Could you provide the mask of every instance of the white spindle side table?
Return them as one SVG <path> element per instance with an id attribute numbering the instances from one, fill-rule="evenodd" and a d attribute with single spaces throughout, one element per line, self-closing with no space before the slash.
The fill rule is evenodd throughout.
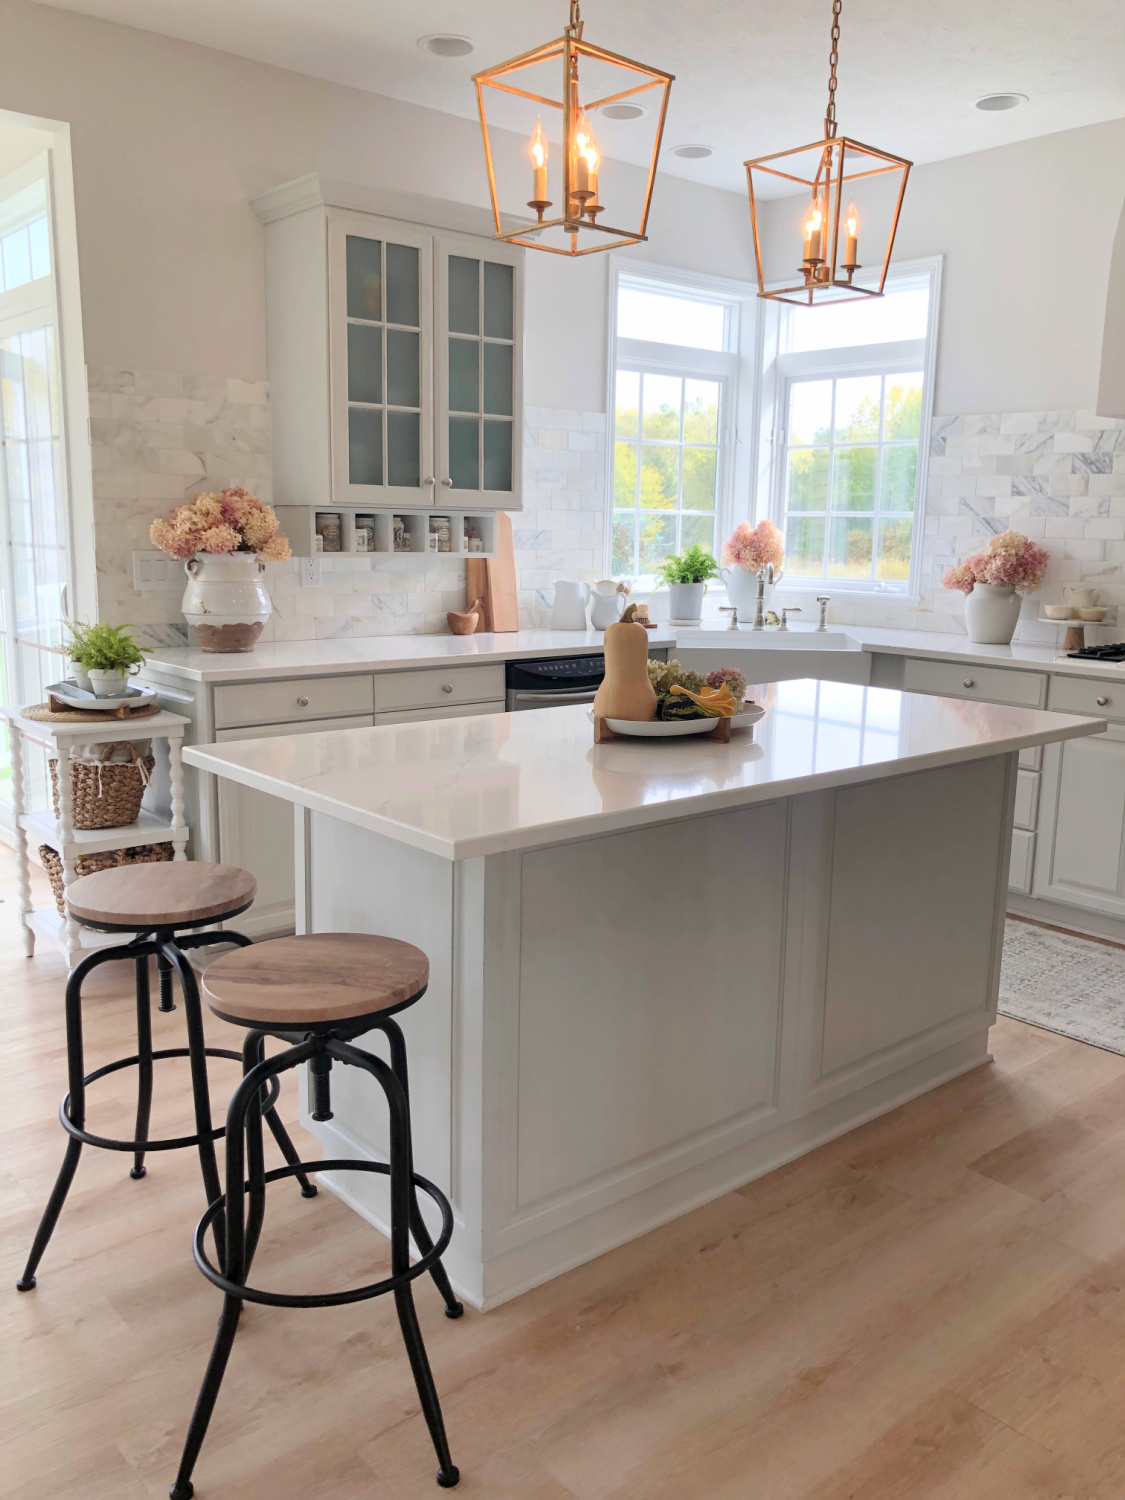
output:
<path id="1" fill-rule="evenodd" d="M 30 837 L 55 849 L 61 858 L 64 888 L 76 878 L 75 861 L 83 855 L 171 841 L 175 860 L 185 860 L 189 832 L 184 816 L 182 746 L 188 718 L 168 712 L 125 720 L 95 719 L 90 722 L 42 722 L 24 717 L 19 709 L 0 708 L 0 714 L 9 726 L 19 905 L 26 955 L 33 956 L 37 934 L 56 945 L 65 954 L 71 969 L 89 949 L 121 941 L 120 934 L 98 934 L 68 918 L 60 917 L 54 905 L 32 908 L 28 849 Z M 70 750 L 75 746 L 151 739 L 166 739 L 169 758 L 170 820 L 143 809 L 135 822 L 121 827 L 83 831 L 73 828 Z M 26 741 L 43 745 L 57 761 L 59 817 L 49 811 L 28 811 Z"/>

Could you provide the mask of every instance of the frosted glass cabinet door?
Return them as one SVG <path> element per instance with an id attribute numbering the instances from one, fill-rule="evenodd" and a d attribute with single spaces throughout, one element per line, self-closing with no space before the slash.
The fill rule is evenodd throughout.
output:
<path id="1" fill-rule="evenodd" d="M 436 238 L 435 273 L 437 308 L 435 343 L 437 495 L 447 494 L 451 502 L 501 509 L 521 508 L 522 252 L 517 248 L 456 236 L 440 235 Z"/>
<path id="2" fill-rule="evenodd" d="M 433 237 L 427 231 L 365 215 L 333 210 L 329 217 L 329 301 L 334 500 L 371 506 L 430 505 L 435 491 L 433 385 Z"/>

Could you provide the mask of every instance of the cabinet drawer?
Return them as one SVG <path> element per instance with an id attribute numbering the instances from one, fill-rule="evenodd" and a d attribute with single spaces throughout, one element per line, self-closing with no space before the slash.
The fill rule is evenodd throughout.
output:
<path id="1" fill-rule="evenodd" d="M 1010 862 L 1009 888 L 1019 893 L 1030 894 L 1031 889 L 1036 835 L 1034 833 L 1016 829 L 1013 834 Z"/>
<path id="2" fill-rule="evenodd" d="M 450 707 L 406 710 L 377 714 L 372 722 L 377 726 L 475 716 L 505 712 L 505 702 L 501 699 L 491 702 L 457 705 Z"/>
<path id="3" fill-rule="evenodd" d="M 288 724 L 261 725 L 215 731 L 215 742 L 220 744 L 262 738 L 281 737 L 298 733 L 313 733 L 371 726 L 374 721 L 371 714 L 302 722 L 298 725 Z"/>
<path id="4" fill-rule="evenodd" d="M 1017 829 L 1036 830 L 1040 783 L 1039 773 L 1031 770 L 1020 769 L 1017 774 L 1017 782 L 1014 812 L 1014 825 Z"/>
<path id="5" fill-rule="evenodd" d="M 300 721 L 347 715 L 371 714 L 373 707 L 372 678 L 368 675 L 285 679 L 241 685 L 225 685 L 215 689 L 215 723 L 217 729 L 259 724 L 294 724 Z"/>
<path id="6" fill-rule="evenodd" d="M 902 687 L 910 691 L 1029 707 L 1041 707 L 1044 701 L 1047 678 L 1042 674 L 1009 669 L 916 658 L 907 658 Z"/>
<path id="7" fill-rule="evenodd" d="M 1047 705 L 1052 710 L 1086 715 L 1113 720 L 1125 720 L 1125 682 L 1118 683 L 1061 676 L 1052 676 L 1049 685 Z"/>
<path id="8" fill-rule="evenodd" d="M 458 666 L 416 671 L 379 674 L 374 678 L 374 706 L 377 713 L 415 708 L 446 707 L 456 704 L 502 700 L 505 694 L 505 668 L 501 663 L 483 666 Z"/>

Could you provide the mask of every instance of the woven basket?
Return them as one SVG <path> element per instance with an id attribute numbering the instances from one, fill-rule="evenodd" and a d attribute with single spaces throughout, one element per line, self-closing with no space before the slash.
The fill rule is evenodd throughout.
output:
<path id="1" fill-rule="evenodd" d="M 134 747 L 126 742 L 112 742 L 99 747 L 107 755 L 118 743 L 127 745 L 133 756 L 130 763 L 95 763 L 80 761 L 71 761 L 72 817 L 74 829 L 93 830 L 126 826 L 135 822 L 139 816 L 142 799 L 155 763 L 153 756 L 138 757 Z M 57 760 L 52 758 L 49 763 L 52 786 L 52 798 L 55 816 L 59 816 Z"/>
<path id="2" fill-rule="evenodd" d="M 169 861 L 173 858 L 174 850 L 170 842 L 109 851 L 80 857 L 75 861 L 75 878 L 112 868 Z M 39 849 L 40 858 L 50 881 L 60 916 L 66 917 L 62 862 L 58 853 L 48 845 L 41 845 Z"/>

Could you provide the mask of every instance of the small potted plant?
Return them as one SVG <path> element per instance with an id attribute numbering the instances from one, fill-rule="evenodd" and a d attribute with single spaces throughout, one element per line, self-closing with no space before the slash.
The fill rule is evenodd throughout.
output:
<path id="1" fill-rule="evenodd" d="M 154 520 L 149 533 L 154 544 L 173 557 L 184 561 L 189 578 L 181 606 L 187 621 L 204 652 L 251 652 L 273 609 L 263 578 L 266 563 L 286 561 L 293 555 L 273 509 L 241 487 L 230 487 L 219 492 L 201 494 L 173 511 L 169 520 Z"/>
<path id="2" fill-rule="evenodd" d="M 100 623 L 84 628 L 80 648 L 80 659 L 88 675 L 91 691 L 99 698 L 121 697 L 125 694 L 128 676 L 135 674 L 143 664 L 148 648 L 139 647 L 128 625 L 116 626 Z"/>
<path id="3" fill-rule="evenodd" d="M 967 636 L 971 642 L 985 644 L 1010 644 L 1018 621 L 1023 594 L 1035 592 L 1041 587 L 1050 558 L 1047 551 L 1016 531 L 1009 530 L 991 537 L 985 550 L 973 554 L 946 572 L 942 580 L 944 588 L 965 593 L 965 616 Z"/>
<path id="4" fill-rule="evenodd" d="M 767 518 L 753 527 L 746 521 L 737 527 L 722 549 L 722 560 L 725 565 L 721 572 L 730 604 L 737 609 L 742 619 L 749 620 L 755 610 L 757 595 L 757 576 L 764 568 L 773 567 L 773 578 L 766 577 L 763 597 L 766 608 L 770 606 L 773 587 L 782 577 L 781 567 L 785 554 L 784 542 L 781 531 Z"/>
<path id="5" fill-rule="evenodd" d="M 92 692 L 90 680 L 83 659 L 83 651 L 89 627 L 81 622 L 64 622 L 70 637 L 64 648 L 69 658 L 75 682 L 81 688 Z"/>
<path id="6" fill-rule="evenodd" d="M 656 575 L 658 583 L 668 585 L 670 597 L 670 623 L 682 625 L 698 624 L 701 618 L 703 601 L 708 581 L 719 576 L 720 570 L 715 558 L 697 543 L 686 549 L 680 556 L 672 555 L 664 559 Z"/>

